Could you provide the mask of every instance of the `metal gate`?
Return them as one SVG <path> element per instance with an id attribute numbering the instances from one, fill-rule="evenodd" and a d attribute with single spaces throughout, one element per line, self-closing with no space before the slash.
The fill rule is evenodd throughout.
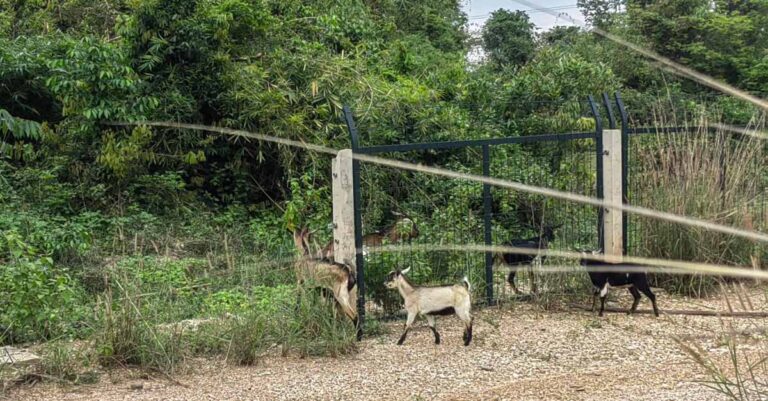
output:
<path id="1" fill-rule="evenodd" d="M 362 320 L 366 314 L 366 298 L 372 296 L 380 301 L 389 297 L 395 300 L 398 294 L 383 289 L 383 276 L 391 266 L 416 265 L 415 274 L 438 280 L 451 277 L 451 270 L 463 269 L 478 286 L 478 293 L 484 295 L 485 304 L 495 304 L 493 254 L 487 251 L 481 258 L 461 251 L 432 255 L 422 250 L 413 250 L 414 242 L 428 244 L 444 242 L 455 244 L 473 243 L 491 245 L 504 243 L 510 236 L 529 237 L 535 235 L 535 224 L 557 226 L 555 247 L 562 249 L 581 247 L 600 248 L 603 242 L 602 233 L 603 212 L 600 208 L 522 194 L 485 184 L 452 182 L 448 195 L 429 190 L 434 186 L 429 177 L 397 171 L 397 176 L 382 176 L 388 187 L 367 186 L 360 179 L 376 173 L 373 169 L 386 167 L 363 165 L 356 159 L 353 164 L 355 239 L 358 292 L 358 309 Z M 590 96 L 584 106 L 584 115 L 594 120 L 594 129 L 586 132 L 552 133 L 537 135 L 440 142 L 412 143 L 363 146 L 350 107 L 343 107 L 353 153 L 407 159 L 414 154 L 439 166 L 444 152 L 464 152 L 463 163 L 442 166 L 490 177 L 510 179 L 532 185 L 549 187 L 599 198 L 603 197 L 602 157 L 603 151 L 602 137 L 603 125 L 599 104 Z M 396 256 L 379 253 L 363 255 L 363 238 L 374 221 L 381 221 L 387 209 L 396 209 L 400 212 L 418 216 L 417 223 L 422 226 L 430 225 L 432 234 L 425 233 L 408 244 L 404 244 L 405 251 Z M 374 197 L 366 198 L 367 193 L 378 193 L 377 199 L 386 198 L 387 191 L 398 193 L 406 180 L 413 180 L 411 188 L 425 193 L 429 205 L 420 205 L 415 200 L 399 207 L 375 204 Z M 457 211 L 452 208 L 451 192 L 477 194 L 461 198 L 477 200 L 468 205 L 466 218 L 455 219 Z M 551 157 L 539 168 L 529 168 L 534 161 L 525 157 L 537 149 L 546 151 Z M 616 126 L 608 94 L 603 94 L 602 104 L 607 110 L 607 121 L 612 129 Z M 370 215 L 364 232 L 364 211 Z M 445 221 L 442 212 L 449 216 L 454 216 L 453 222 Z M 532 209 L 522 214 L 520 205 Z M 444 224 L 438 229 L 433 229 L 439 220 Z M 620 97 L 616 93 L 616 101 L 621 104 Z"/>

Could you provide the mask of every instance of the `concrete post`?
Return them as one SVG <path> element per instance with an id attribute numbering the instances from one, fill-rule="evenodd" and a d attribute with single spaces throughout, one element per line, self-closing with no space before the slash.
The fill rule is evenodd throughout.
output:
<path id="1" fill-rule="evenodd" d="M 603 169 L 604 191 L 604 200 L 609 203 L 622 203 L 622 146 L 621 142 L 622 138 L 621 131 L 616 129 L 610 129 L 602 131 L 603 151 Z M 623 252 L 623 214 L 621 210 L 606 208 L 604 214 L 603 226 L 604 236 L 604 254 L 607 256 L 617 256 L 619 261 Z"/>
<path id="2" fill-rule="evenodd" d="M 334 244 L 334 260 L 339 263 L 350 263 L 356 272 L 356 258 L 354 220 L 353 177 L 353 163 L 352 150 L 344 149 L 338 153 L 332 164 L 332 183 L 333 217 L 334 228 L 333 232 Z"/>

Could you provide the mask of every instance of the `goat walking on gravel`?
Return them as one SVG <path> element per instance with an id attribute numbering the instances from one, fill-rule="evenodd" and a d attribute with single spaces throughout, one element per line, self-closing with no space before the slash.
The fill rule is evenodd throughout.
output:
<path id="1" fill-rule="evenodd" d="M 651 300 L 654 313 L 657 318 L 659 315 L 655 295 L 651 290 L 646 273 L 641 271 L 634 271 L 642 269 L 641 265 L 622 263 L 614 263 L 603 261 L 599 261 L 582 258 L 579 263 L 585 267 L 593 285 L 593 296 L 592 309 L 594 312 L 597 297 L 600 296 L 601 304 L 598 316 L 603 316 L 604 309 L 608 291 L 610 287 L 619 288 L 627 288 L 635 299 L 628 313 L 631 314 L 635 312 L 641 298 L 641 292 Z M 622 272 L 623 269 L 630 268 L 631 272 Z M 594 255 L 599 252 L 593 252 Z"/>
<path id="2" fill-rule="evenodd" d="M 384 284 L 387 288 L 397 289 L 404 300 L 407 313 L 407 320 L 405 329 L 397 344 L 402 345 L 417 316 L 420 315 L 425 316 L 435 337 L 435 344 L 440 344 L 441 340 L 435 325 L 435 316 L 440 316 L 456 314 L 464 323 L 465 327 L 463 338 L 465 346 L 469 345 L 472 339 L 472 331 L 473 319 L 471 315 L 471 286 L 467 278 L 463 278 L 461 285 L 451 285 L 431 287 L 414 285 L 405 275 L 411 268 L 402 271 L 396 270 L 389 273 Z"/>

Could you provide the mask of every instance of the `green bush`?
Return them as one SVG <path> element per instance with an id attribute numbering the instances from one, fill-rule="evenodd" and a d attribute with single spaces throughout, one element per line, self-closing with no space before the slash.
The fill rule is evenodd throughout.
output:
<path id="1" fill-rule="evenodd" d="M 73 335 L 87 327 L 85 306 L 83 304 L 82 291 L 77 282 L 72 280 L 66 270 L 57 268 L 50 256 L 39 255 L 36 249 L 23 241 L 17 232 L 9 232 L 0 237 L 0 249 L 5 248 L 11 258 L 5 263 L 0 263 L 0 307 L 0 342 L 21 342 L 43 340 L 65 335 Z"/>
<path id="2" fill-rule="evenodd" d="M 249 305 L 249 300 L 246 294 L 239 290 L 235 289 L 231 290 L 223 290 L 207 295 L 203 301 L 203 310 L 206 315 L 216 316 L 228 313 L 236 314 L 247 309 Z"/>

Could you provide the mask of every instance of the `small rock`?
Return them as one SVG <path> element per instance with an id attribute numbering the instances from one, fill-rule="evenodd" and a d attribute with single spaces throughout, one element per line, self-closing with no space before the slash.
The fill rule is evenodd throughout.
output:
<path id="1" fill-rule="evenodd" d="M 4 382 L 14 382 L 23 378 L 30 374 L 35 372 L 41 362 L 41 358 L 34 354 L 24 349 L 19 349 L 8 346 L 4 346 L 0 348 L 0 385 Z"/>
<path id="2" fill-rule="evenodd" d="M 8 346 L 0 347 L 0 366 L 9 365 L 14 368 L 21 367 L 25 367 L 38 364 L 41 360 L 40 357 L 24 349 L 19 349 Z"/>
<path id="3" fill-rule="evenodd" d="M 482 370 L 491 372 L 495 370 L 494 368 L 485 366 L 480 366 L 478 367 Z"/>
<path id="4" fill-rule="evenodd" d="M 142 383 L 136 383 L 130 385 L 130 389 L 133 390 L 137 391 L 138 390 L 143 390 L 144 386 Z"/>

